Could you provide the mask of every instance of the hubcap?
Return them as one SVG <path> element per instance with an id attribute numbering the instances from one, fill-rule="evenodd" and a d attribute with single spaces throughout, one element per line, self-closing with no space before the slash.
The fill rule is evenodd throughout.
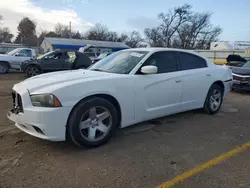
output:
<path id="1" fill-rule="evenodd" d="M 35 67 L 31 67 L 27 69 L 27 74 L 30 76 L 34 76 L 39 74 L 39 70 Z"/>
<path id="2" fill-rule="evenodd" d="M 109 132 L 112 124 L 112 118 L 111 114 L 106 108 L 98 106 L 99 107 L 94 107 L 90 108 L 87 112 L 84 113 L 81 119 L 79 127 L 81 135 L 83 138 L 91 142 L 95 142 L 100 140 L 104 138 Z"/>
<path id="3" fill-rule="evenodd" d="M 218 89 L 215 89 L 215 91 L 214 89 L 210 98 L 210 106 L 213 111 L 216 111 L 220 106 L 222 98 L 221 93 L 222 92 Z"/>

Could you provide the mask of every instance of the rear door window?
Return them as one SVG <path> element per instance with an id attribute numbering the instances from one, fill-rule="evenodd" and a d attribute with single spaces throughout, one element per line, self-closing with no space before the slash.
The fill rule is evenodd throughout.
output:
<path id="1" fill-rule="evenodd" d="M 207 67 L 207 63 L 206 63 L 205 59 L 204 59 L 200 57 L 192 54 L 181 52 L 179 52 L 178 55 L 180 63 L 181 69 L 182 70 L 187 70 L 203 68 Z"/>

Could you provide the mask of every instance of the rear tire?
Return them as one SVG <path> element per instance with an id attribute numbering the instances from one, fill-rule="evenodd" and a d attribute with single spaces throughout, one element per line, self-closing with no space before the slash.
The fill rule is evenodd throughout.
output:
<path id="1" fill-rule="evenodd" d="M 34 65 L 31 65 L 27 67 L 25 71 L 28 78 L 29 77 L 35 76 L 41 74 L 41 71 L 39 67 Z"/>
<path id="2" fill-rule="evenodd" d="M 118 125 L 118 113 L 115 107 L 112 103 L 105 99 L 97 97 L 93 97 L 82 101 L 75 107 L 71 113 L 68 121 L 67 130 L 67 136 L 72 142 L 81 147 L 86 147 L 91 148 L 100 146 L 106 143 L 112 136 L 116 129 Z"/>
<path id="3" fill-rule="evenodd" d="M 216 114 L 220 110 L 223 99 L 223 88 L 220 86 L 216 84 L 213 84 L 210 88 L 207 95 L 206 100 L 204 104 L 203 110 L 207 113 L 210 114 Z"/>
<path id="4" fill-rule="evenodd" d="M 0 62 L 0 74 L 5 74 L 9 72 L 9 67 L 8 63 L 4 62 Z"/>

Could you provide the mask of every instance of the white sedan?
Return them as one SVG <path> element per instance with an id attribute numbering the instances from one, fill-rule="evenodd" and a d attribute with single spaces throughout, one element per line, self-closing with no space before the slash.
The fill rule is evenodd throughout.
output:
<path id="1" fill-rule="evenodd" d="M 224 96 L 230 91 L 232 83 L 232 74 L 230 69 L 225 66 L 217 66 L 207 59 L 195 53 L 188 51 L 176 49 L 160 48 L 140 48 L 138 49 L 130 49 L 117 52 L 101 60 L 92 66 L 87 70 L 82 69 L 44 74 L 27 79 L 19 83 L 14 85 L 12 94 L 13 100 L 13 107 L 8 113 L 8 118 L 13 121 L 17 127 L 27 133 L 36 137 L 53 141 L 62 141 L 69 139 L 79 146 L 94 147 L 101 145 L 110 139 L 117 127 L 123 128 L 144 121 L 172 114 L 190 110 L 202 108 L 209 114 L 214 114 L 218 112 L 221 106 Z"/>

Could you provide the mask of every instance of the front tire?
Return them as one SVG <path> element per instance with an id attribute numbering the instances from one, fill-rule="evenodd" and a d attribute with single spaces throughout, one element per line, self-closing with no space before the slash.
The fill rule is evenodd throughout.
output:
<path id="1" fill-rule="evenodd" d="M 213 84 L 210 88 L 207 95 L 205 103 L 203 108 L 206 113 L 211 114 L 216 114 L 220 110 L 223 99 L 223 89 L 220 85 L 216 84 Z"/>
<path id="2" fill-rule="evenodd" d="M 25 71 L 28 78 L 29 77 L 35 76 L 41 74 L 41 72 L 40 68 L 34 65 L 31 65 L 27 67 Z"/>
<path id="3" fill-rule="evenodd" d="M 105 99 L 97 97 L 93 97 L 86 100 L 81 101 L 73 110 L 69 118 L 67 129 L 67 137 L 77 145 L 81 147 L 86 147 L 91 148 L 100 146 L 106 143 L 112 136 L 117 127 L 118 123 L 118 113 L 115 107 L 112 103 Z"/>

